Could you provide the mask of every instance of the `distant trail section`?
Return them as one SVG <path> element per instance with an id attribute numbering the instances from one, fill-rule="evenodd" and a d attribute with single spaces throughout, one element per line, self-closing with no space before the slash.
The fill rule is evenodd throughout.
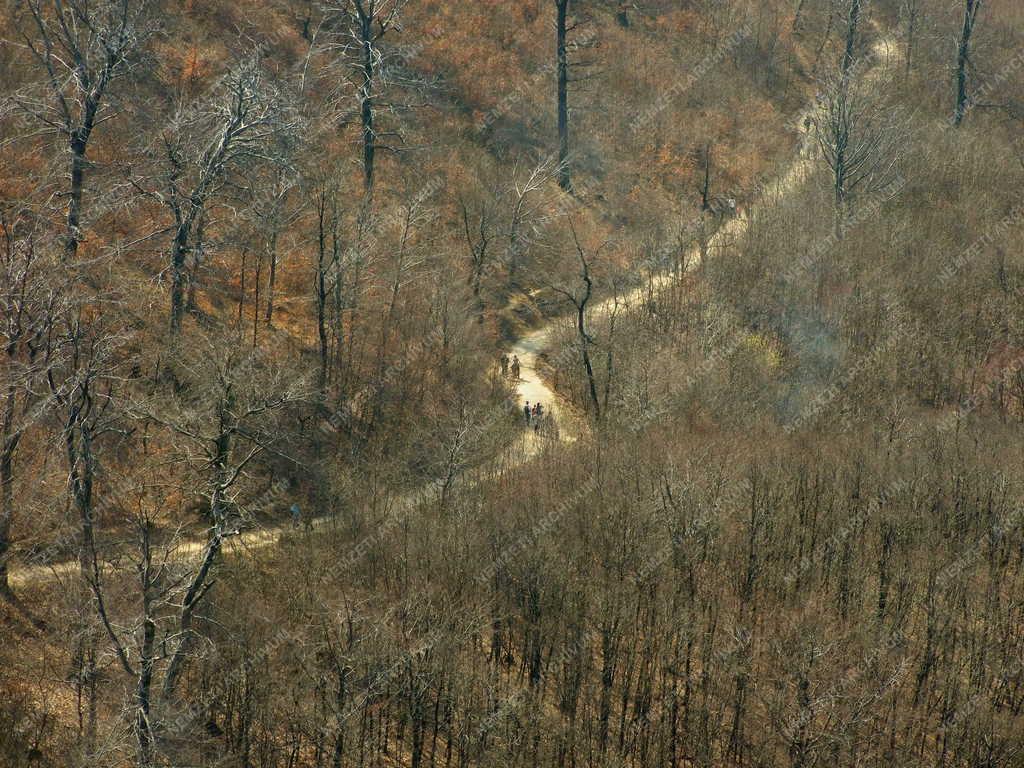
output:
<path id="1" fill-rule="evenodd" d="M 516 340 L 509 350 L 509 354 L 519 356 L 520 376 L 514 387 L 521 408 L 527 400 L 531 405 L 539 401 L 558 426 L 557 437 L 524 428 L 522 450 L 502 458 L 504 469 L 529 461 L 555 440 L 565 443 L 576 441 L 586 432 L 586 421 L 546 384 L 538 369 L 540 353 L 549 345 L 562 318 L 553 318 Z M 797 157 L 770 189 L 778 198 L 800 187 L 808 178 L 815 164 L 817 146 L 813 135 L 805 126 L 805 122 L 819 107 L 815 102 L 798 115 L 798 129 L 802 135 Z M 78 562 L 73 560 L 56 563 L 13 567 L 8 575 L 11 585 L 16 588 L 57 581 L 73 577 L 79 568 Z M 244 531 L 224 540 L 224 553 L 235 553 L 256 550 L 277 545 L 283 536 L 298 529 L 290 523 Z M 669 286 L 679 276 L 668 270 L 655 275 L 650 281 L 621 295 L 595 302 L 588 311 L 603 314 L 613 308 L 616 301 L 626 307 L 637 305 Z M 875 64 L 864 75 L 875 80 L 899 63 L 898 48 L 891 37 L 882 37 L 874 42 L 871 49 Z M 748 213 L 730 219 L 721 226 L 709 241 L 709 251 L 746 233 L 751 225 Z M 206 547 L 206 540 L 184 540 L 172 545 L 173 559 L 196 559 Z M 411 508 L 428 497 L 432 484 L 394 500 L 396 510 Z M 307 527 L 312 532 L 326 527 L 333 518 L 321 517 L 311 520 Z M 693 246 L 688 253 L 688 266 L 699 262 L 699 246 Z"/>

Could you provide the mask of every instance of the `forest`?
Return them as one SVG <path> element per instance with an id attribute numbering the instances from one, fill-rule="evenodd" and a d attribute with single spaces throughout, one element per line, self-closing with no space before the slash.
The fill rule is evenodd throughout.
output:
<path id="1" fill-rule="evenodd" d="M 1002 0 L 0 0 L 0 765 L 4 768 L 866 768 L 1010 768 L 1024 764 L 1024 2 Z"/>

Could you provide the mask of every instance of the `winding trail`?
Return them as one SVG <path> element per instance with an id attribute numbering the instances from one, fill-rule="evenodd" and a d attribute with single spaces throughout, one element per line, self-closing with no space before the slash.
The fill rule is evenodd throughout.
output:
<path id="1" fill-rule="evenodd" d="M 547 385 L 539 371 L 539 356 L 549 345 L 558 326 L 565 318 L 555 317 L 514 341 L 508 352 L 519 357 L 521 375 L 514 388 L 520 401 L 539 402 L 554 416 L 558 429 L 557 440 L 573 443 L 586 429 L 585 422 Z M 801 137 L 798 153 L 785 172 L 763 191 L 762 198 L 780 197 L 796 189 L 807 180 L 815 164 L 817 145 L 805 122 L 819 106 L 813 102 L 797 116 L 797 124 Z M 59 583 L 79 573 L 78 561 L 72 561 L 27 565 L 11 568 L 9 578 L 12 587 L 21 588 L 53 582 Z M 236 554 L 276 546 L 285 535 L 297 532 L 292 524 L 283 524 L 244 531 L 226 538 L 223 547 L 223 554 Z M 595 302 L 587 309 L 591 315 L 606 313 L 618 303 L 623 308 L 642 303 L 678 279 L 678 274 L 666 271 L 654 275 L 649 281 L 618 296 Z M 873 79 L 881 78 L 899 59 L 898 48 L 890 37 L 881 37 L 871 47 L 874 63 L 864 76 Z M 708 241 L 709 254 L 729 242 L 733 242 L 748 231 L 751 220 L 749 212 L 727 220 Z M 525 430 L 522 451 L 505 459 L 507 466 L 528 462 L 550 444 L 551 436 L 535 435 L 532 430 Z M 177 540 L 170 548 L 168 558 L 176 560 L 197 559 L 206 548 L 206 540 Z M 394 515 L 423 501 L 435 486 L 431 484 L 394 500 L 390 514 Z M 687 251 L 686 268 L 690 272 L 700 261 L 699 245 Z M 334 518 L 322 517 L 311 521 L 307 526 L 310 532 L 327 528 Z"/>
<path id="2" fill-rule="evenodd" d="M 575 440 L 582 426 L 580 420 L 561 403 L 561 398 L 547 386 L 538 370 L 538 356 L 549 345 L 561 317 L 547 321 L 543 326 L 529 332 L 513 343 L 509 352 L 518 356 L 521 364 L 521 378 L 516 388 L 521 401 L 542 402 L 547 409 L 549 405 L 561 424 L 568 424 L 568 429 L 563 428 L 559 436 L 564 440 Z M 797 128 L 801 137 L 797 154 L 784 173 L 762 191 L 761 198 L 779 198 L 798 188 L 807 181 L 817 161 L 818 146 L 806 122 L 820 107 L 815 101 L 797 115 Z M 663 271 L 654 275 L 651 280 L 616 297 L 609 297 L 588 306 L 590 316 L 604 314 L 613 309 L 616 300 L 622 308 L 640 304 L 678 280 L 679 276 L 669 271 Z M 883 77 L 900 59 L 897 45 L 891 37 L 883 36 L 871 45 L 871 65 L 864 77 L 874 81 Z M 728 219 L 709 239 L 707 248 L 709 255 L 727 243 L 733 242 L 748 232 L 751 220 L 749 212 Z M 700 246 L 695 244 L 685 255 L 686 271 L 692 271 L 700 260 Z"/>

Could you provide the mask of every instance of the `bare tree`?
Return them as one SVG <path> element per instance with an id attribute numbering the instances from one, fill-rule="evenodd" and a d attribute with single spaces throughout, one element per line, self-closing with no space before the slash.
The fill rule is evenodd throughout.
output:
<path id="1" fill-rule="evenodd" d="M 105 631 L 115 642 L 116 658 L 123 668 L 130 669 L 125 649 L 117 641 L 103 592 L 96 539 L 98 506 L 96 488 L 100 472 L 99 446 L 102 440 L 114 434 L 123 434 L 114 393 L 119 385 L 118 360 L 123 338 L 110 327 L 102 315 L 85 322 L 82 317 L 93 312 L 80 307 L 76 314 L 68 314 L 56 335 L 57 359 L 46 372 L 51 395 L 57 407 L 59 434 L 67 467 L 67 485 L 71 508 L 77 516 L 79 574 Z M 96 682 L 98 671 L 95 649 L 97 640 L 91 621 L 87 620 L 75 642 L 74 657 L 80 673 L 79 685 L 85 689 L 88 699 L 88 711 L 84 733 L 86 750 L 91 752 L 95 746 L 97 717 Z"/>
<path id="2" fill-rule="evenodd" d="M 462 219 L 464 235 L 470 260 L 470 274 L 469 281 L 482 321 L 484 305 L 481 295 L 481 289 L 483 278 L 488 266 L 490 257 L 489 248 L 494 237 L 493 226 L 495 217 L 491 201 L 483 197 L 474 204 L 460 197 L 459 204 Z"/>
<path id="3" fill-rule="evenodd" d="M 593 295 L 593 280 L 585 251 L 579 240 L 574 224 L 570 221 L 570 227 L 581 270 L 580 277 L 583 285 L 581 290 L 570 290 L 557 286 L 551 286 L 553 290 L 567 298 L 574 308 L 576 316 L 575 322 L 577 338 L 580 348 L 583 365 L 586 374 L 589 394 L 596 418 L 601 419 L 601 407 L 589 348 L 595 343 L 586 326 L 586 314 L 587 306 Z"/>
<path id="4" fill-rule="evenodd" d="M 128 529 L 137 537 L 135 556 L 127 556 L 138 578 L 139 615 L 126 618 L 118 616 L 116 622 L 107 616 L 105 607 L 109 598 L 97 576 L 93 581 L 98 612 L 108 631 L 108 639 L 123 669 L 134 681 L 132 703 L 124 713 L 135 735 L 136 747 L 136 765 L 140 768 L 152 768 L 156 760 L 157 740 L 153 687 L 159 663 L 165 659 L 161 646 L 166 640 L 166 632 L 159 634 L 160 624 L 175 613 L 174 596 L 176 581 L 169 558 L 172 547 L 157 547 L 156 537 L 158 522 L 153 516 L 160 511 L 149 498 L 152 492 L 147 483 L 132 484 L 131 492 L 108 502 L 136 508 L 127 514 Z M 124 571 L 117 570 L 116 575 L 126 575 Z"/>
<path id="5" fill-rule="evenodd" d="M 340 48 L 353 74 L 353 84 L 356 89 L 360 120 L 364 188 L 368 193 L 373 187 L 376 151 L 387 146 L 381 141 L 384 136 L 375 123 L 379 96 L 387 88 L 385 58 L 380 42 L 389 31 L 400 31 L 400 14 L 407 0 L 344 0 L 340 6 L 329 8 L 329 14 L 339 17 L 345 28 Z"/>
<path id="6" fill-rule="evenodd" d="M 964 12 L 961 31 L 957 46 L 956 75 L 956 97 L 953 124 L 958 127 L 962 122 L 967 110 L 969 98 L 967 85 L 968 75 L 967 69 L 970 62 L 970 48 L 972 36 L 982 4 L 982 0 L 964 0 Z"/>
<path id="7" fill-rule="evenodd" d="M 831 172 L 836 234 L 840 235 L 850 201 L 856 193 L 877 189 L 893 180 L 901 153 L 903 122 L 899 111 L 882 102 L 871 90 L 876 87 L 858 78 L 849 78 L 841 73 L 826 84 L 822 105 L 812 119 L 822 156 Z"/>
<path id="8" fill-rule="evenodd" d="M 555 0 L 556 12 L 556 51 L 557 73 L 557 111 L 559 150 L 559 186 L 568 191 L 571 187 L 571 177 L 569 165 L 569 142 L 568 97 L 569 68 L 567 50 L 567 18 L 570 0 Z"/>
<path id="9" fill-rule="evenodd" d="M 505 252 L 503 258 L 506 268 L 510 285 L 515 282 L 519 265 L 531 246 L 530 223 L 535 219 L 542 202 L 538 195 L 553 175 L 552 163 L 546 159 L 531 168 L 522 180 L 517 168 L 513 168 L 512 177 L 513 181 L 509 195 L 510 200 Z"/>
<path id="10" fill-rule="evenodd" d="M 314 191 L 314 201 L 317 217 L 317 259 L 314 276 L 314 296 L 316 309 L 319 362 L 318 386 L 323 397 L 325 393 L 328 378 L 329 338 L 328 297 L 333 287 L 332 283 L 339 280 L 337 273 L 339 262 L 337 188 L 324 177 L 319 180 Z"/>
<path id="11" fill-rule="evenodd" d="M 710 243 L 714 229 L 711 222 L 715 220 L 721 221 L 728 216 L 736 213 L 736 199 L 711 195 L 711 146 L 708 142 L 703 153 L 704 165 L 703 180 L 701 185 L 700 220 L 698 235 L 700 254 L 700 265 L 703 266 L 707 260 Z"/>
<path id="12" fill-rule="evenodd" d="M 489 166 L 478 175 L 470 190 L 458 196 L 463 238 L 467 247 L 470 271 L 468 282 L 481 312 L 484 306 L 482 293 L 488 279 L 496 270 L 506 269 L 507 287 L 513 287 L 519 270 L 542 231 L 552 223 L 554 215 L 537 215 L 547 199 L 541 194 L 545 186 L 558 172 L 553 159 L 548 156 L 522 173 L 516 164 L 508 178 L 498 167 Z"/>
<path id="13" fill-rule="evenodd" d="M 197 452 L 208 508 L 208 525 L 205 544 L 196 566 L 185 579 L 176 620 L 177 628 L 169 644 L 173 648 L 162 687 L 166 697 L 175 693 L 196 638 L 194 623 L 197 611 L 212 585 L 212 573 L 226 539 L 238 532 L 240 521 L 231 517 L 237 486 L 255 460 L 268 451 L 275 450 L 282 437 L 274 419 L 282 409 L 307 397 L 305 382 L 297 375 L 272 364 L 257 353 L 237 344 L 233 337 L 203 337 L 191 359 L 181 361 L 177 373 L 187 396 L 168 406 L 155 402 L 135 403 L 130 411 L 141 422 L 150 421 L 160 425 L 185 442 L 184 456 L 189 460 Z"/>
<path id="14" fill-rule="evenodd" d="M 280 238 L 301 213 L 301 208 L 294 198 L 298 180 L 285 165 L 276 164 L 271 171 L 271 182 L 265 186 L 261 184 L 253 190 L 255 197 L 252 208 L 262 236 L 263 244 L 269 262 L 267 283 L 265 321 L 268 325 L 272 324 L 275 297 Z"/>
<path id="15" fill-rule="evenodd" d="M 177 132 L 164 134 L 162 170 L 151 187 L 133 178 L 136 188 L 163 204 L 173 216 L 170 258 L 171 283 L 170 328 L 173 335 L 180 332 L 189 280 L 195 280 L 196 259 L 202 246 L 200 241 L 209 203 L 224 187 L 230 173 L 248 162 L 269 161 L 272 154 L 272 138 L 283 130 L 285 120 L 277 94 L 264 80 L 258 57 L 253 56 L 231 70 L 208 105 L 192 112 Z M 190 253 L 193 257 L 192 269 L 187 263 Z"/>
<path id="16" fill-rule="evenodd" d="M 140 509 L 134 521 L 138 542 L 139 557 L 136 563 L 141 601 L 141 632 L 137 633 L 137 654 L 134 723 L 137 742 L 137 765 L 141 768 L 150 768 L 154 762 L 155 739 L 152 718 L 152 687 L 159 654 L 157 643 L 157 627 L 158 611 L 162 608 L 167 591 L 161 592 L 161 585 L 165 563 L 154 563 L 154 523 L 147 508 L 140 502 Z"/>
<path id="17" fill-rule="evenodd" d="M 366 437 L 373 433 L 384 412 L 383 408 L 389 385 L 393 383 L 395 367 L 388 365 L 388 347 L 397 329 L 400 316 L 400 300 L 403 290 L 426 260 L 421 245 L 416 244 L 415 239 L 419 232 L 431 219 L 430 213 L 416 200 L 404 207 L 399 225 L 400 233 L 395 248 L 393 271 L 383 289 L 386 293 L 385 305 L 382 309 L 379 336 L 377 344 L 375 369 L 368 408 L 369 415 L 366 420 Z"/>
<path id="18" fill-rule="evenodd" d="M 17 97 L 20 105 L 45 126 L 67 141 L 70 159 L 64 251 L 68 260 L 75 259 L 82 236 L 81 225 L 89 142 L 96 126 L 114 116 L 104 111 L 111 83 L 128 69 L 132 55 L 143 45 L 148 35 L 142 20 L 147 8 L 146 0 L 27 0 L 19 6 L 26 10 L 30 21 L 22 26 L 22 39 L 43 72 L 48 99 Z"/>
<path id="19" fill-rule="evenodd" d="M 593 43 L 586 41 L 570 41 L 569 37 L 583 26 L 583 22 L 578 18 L 573 17 L 571 6 L 578 5 L 579 0 L 554 0 L 555 7 L 556 55 L 556 89 L 558 140 L 558 183 L 563 190 L 570 191 L 572 187 L 570 136 L 569 84 L 582 78 L 571 74 L 573 70 L 592 66 L 592 62 L 581 60 L 572 61 L 569 56 L 580 49 L 588 47 Z"/>
<path id="20" fill-rule="evenodd" d="M 15 460 L 22 439 L 28 429 L 35 424 L 49 407 L 49 400 L 45 394 L 45 373 L 52 362 L 54 329 L 64 307 L 64 295 L 59 278 L 61 271 L 59 263 L 48 258 L 45 247 L 38 243 L 37 226 L 30 218 L 5 206 L 0 209 L 0 336 L 0 380 L 4 381 L 0 395 L 0 597 L 13 598 L 8 579 L 8 562 L 11 539 L 11 528 L 16 507 L 14 496 Z"/>

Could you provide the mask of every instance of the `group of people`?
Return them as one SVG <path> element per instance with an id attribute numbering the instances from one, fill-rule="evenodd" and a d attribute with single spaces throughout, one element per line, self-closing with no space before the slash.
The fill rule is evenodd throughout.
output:
<path id="1" fill-rule="evenodd" d="M 523 407 L 523 412 L 527 428 L 532 427 L 535 433 L 540 433 L 542 430 L 547 433 L 556 434 L 556 427 L 552 414 L 546 411 L 540 402 L 536 402 L 532 406 L 527 399 Z"/>
<path id="2" fill-rule="evenodd" d="M 556 435 L 557 431 L 552 414 L 546 411 L 541 403 L 537 402 L 532 405 L 527 400 L 523 407 L 523 411 L 526 427 L 531 428 L 537 433 L 544 432 Z M 502 353 L 499 359 L 502 377 L 508 377 L 517 382 L 521 380 L 521 364 L 517 355 L 510 356 L 506 353 Z"/>
<path id="3" fill-rule="evenodd" d="M 542 404 L 538 402 L 531 407 L 530 403 L 527 399 L 523 408 L 525 419 L 527 426 L 534 425 L 535 428 L 543 418 L 544 412 Z"/>
<path id="4" fill-rule="evenodd" d="M 512 379 L 517 381 L 520 379 L 521 367 L 520 362 L 517 355 L 514 355 L 510 358 L 508 354 L 503 353 L 500 358 L 501 373 L 503 377 L 508 377 L 510 374 Z"/>

